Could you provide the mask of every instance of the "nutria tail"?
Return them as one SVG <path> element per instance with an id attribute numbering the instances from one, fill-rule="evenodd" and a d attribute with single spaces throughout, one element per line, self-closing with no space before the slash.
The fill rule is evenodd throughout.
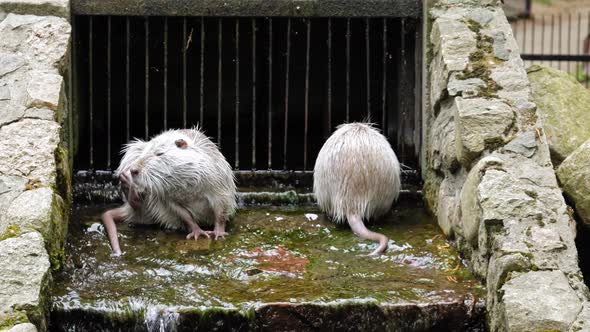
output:
<path id="1" fill-rule="evenodd" d="M 368 230 L 365 226 L 362 220 L 359 216 L 353 215 L 355 216 L 347 216 L 348 222 L 353 232 L 358 236 L 363 239 L 378 241 L 380 245 L 368 256 L 374 256 L 382 254 L 387 248 L 389 239 L 385 235 Z"/>

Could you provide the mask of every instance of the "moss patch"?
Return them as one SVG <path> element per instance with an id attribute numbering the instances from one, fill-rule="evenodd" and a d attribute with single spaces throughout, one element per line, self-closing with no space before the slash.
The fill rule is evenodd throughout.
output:
<path id="1" fill-rule="evenodd" d="M 11 312 L 0 315 L 0 330 L 3 330 L 8 329 L 18 324 L 25 323 L 29 322 L 29 321 L 25 312 L 21 311 L 11 311 Z"/>
<path id="2" fill-rule="evenodd" d="M 468 26 L 472 31 L 476 33 L 476 49 L 469 57 L 470 62 L 468 66 L 461 74 L 457 75 L 457 79 L 464 80 L 474 78 L 478 78 L 484 81 L 485 85 L 484 87 L 478 87 L 478 95 L 487 98 L 498 98 L 497 92 L 502 88 L 491 78 L 491 68 L 497 64 L 504 61 L 493 55 L 493 44 L 494 40 L 489 36 L 481 34 L 482 25 L 477 22 L 472 20 L 463 20 L 462 22 Z"/>
<path id="3" fill-rule="evenodd" d="M 17 225 L 14 225 L 12 224 L 7 226 L 6 231 L 2 234 L 0 234 L 0 241 L 10 238 L 16 237 L 20 236 L 22 232 L 21 228 Z"/>

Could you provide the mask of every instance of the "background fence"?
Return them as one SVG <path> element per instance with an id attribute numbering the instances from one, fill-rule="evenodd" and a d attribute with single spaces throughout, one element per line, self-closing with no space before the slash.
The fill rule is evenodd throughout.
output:
<path id="1" fill-rule="evenodd" d="M 574 75 L 576 79 L 588 88 L 590 83 L 590 10 L 586 9 L 576 11 L 534 14 L 534 12 L 527 18 L 516 19 L 511 22 L 514 34 L 520 49 L 526 67 L 536 63 L 562 70 Z"/>

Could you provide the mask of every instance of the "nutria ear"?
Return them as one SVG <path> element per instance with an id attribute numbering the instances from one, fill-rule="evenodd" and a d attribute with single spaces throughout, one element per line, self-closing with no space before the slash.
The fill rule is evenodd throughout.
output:
<path id="1" fill-rule="evenodd" d="M 186 149 L 188 144 L 187 143 L 184 139 L 179 139 L 175 141 L 175 143 L 177 147 L 182 149 Z"/>

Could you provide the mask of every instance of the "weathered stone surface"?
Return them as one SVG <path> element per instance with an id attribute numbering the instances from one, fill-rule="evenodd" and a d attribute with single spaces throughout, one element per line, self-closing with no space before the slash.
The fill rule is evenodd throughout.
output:
<path id="1" fill-rule="evenodd" d="M 0 176 L 0 220 L 2 219 L 11 203 L 15 199 L 25 190 L 26 180 L 25 178 L 17 176 Z M 5 231 L 0 231 L 0 238 L 3 238 L 5 235 Z M 0 226 L 0 229 L 7 228 Z"/>
<path id="2" fill-rule="evenodd" d="M 59 104 L 60 94 L 62 87 L 63 80 L 62 76 L 52 72 L 36 71 L 31 71 L 27 74 L 29 75 L 29 80 L 27 84 L 27 91 L 28 95 L 27 108 L 37 107 L 36 108 L 46 107 L 53 110 L 57 110 Z"/>
<path id="3" fill-rule="evenodd" d="M 29 317 L 34 319 L 39 326 L 44 327 L 44 289 L 47 285 L 47 274 L 50 266 L 48 254 L 46 252 L 42 236 L 36 232 L 30 232 L 15 238 L 10 238 L 0 242 L 0 278 L 0 327 L 3 323 L 3 317 L 13 316 L 15 311 L 26 311 Z"/>
<path id="4" fill-rule="evenodd" d="M 466 99 L 458 97 L 454 99 L 456 104 L 455 113 L 455 143 L 457 158 L 465 165 L 469 165 L 472 160 L 478 156 L 488 147 L 494 148 L 510 140 L 511 136 L 511 130 L 514 124 L 515 114 L 509 105 L 497 100 L 490 100 L 483 98 Z"/>
<path id="5" fill-rule="evenodd" d="M 449 96 L 453 96 L 472 97 L 477 95 L 479 89 L 486 86 L 485 82 L 481 78 L 458 79 L 456 75 L 451 75 L 447 88 Z"/>
<path id="6" fill-rule="evenodd" d="M 496 82 L 501 89 L 497 92 L 499 97 L 504 99 L 513 103 L 520 100 L 528 100 L 530 91 L 524 65 L 520 57 L 511 57 L 510 59 L 494 66 L 491 70 L 490 78 Z"/>
<path id="7" fill-rule="evenodd" d="M 5 331 L 8 332 L 36 332 L 38 331 L 34 324 L 28 323 L 23 323 L 21 324 L 15 325 L 15 326 Z"/>
<path id="8" fill-rule="evenodd" d="M 535 271 L 522 274 L 506 282 L 502 288 L 504 293 L 503 300 L 505 327 L 512 331 L 534 331 L 547 330 L 567 331 L 576 318 L 582 308 L 582 304 L 569 284 L 567 279 L 561 271 Z"/>
<path id="9" fill-rule="evenodd" d="M 25 62 L 22 56 L 16 55 L 16 54 L 0 52 L 0 77 L 1 77 L 7 74 L 15 71 L 25 65 Z"/>
<path id="10" fill-rule="evenodd" d="M 25 112 L 25 107 L 17 103 L 13 103 L 12 101 L 8 100 L 0 100 L 0 127 L 4 125 L 15 121 L 23 117 Z"/>
<path id="11" fill-rule="evenodd" d="M 33 107 L 35 108 L 30 108 L 26 110 L 25 109 L 24 117 L 28 118 L 32 118 L 46 120 L 55 120 L 55 111 L 51 109 L 46 108 L 46 107 L 39 108 Z"/>
<path id="12" fill-rule="evenodd" d="M 49 235 L 48 230 L 51 226 L 51 213 L 53 198 L 53 190 L 49 188 L 45 187 L 32 190 L 28 190 L 23 192 L 11 202 L 5 213 L 0 218 L 0 234 L 4 233 L 9 225 L 13 225 L 17 226 L 24 231 L 30 231 L 35 230 L 45 235 Z"/>
<path id="13" fill-rule="evenodd" d="M 55 183 L 55 178 L 56 172 L 55 165 L 55 150 L 59 141 L 59 128 L 58 124 L 52 121 L 48 121 L 32 119 L 26 119 L 4 126 L 0 128 L 0 174 L 20 176 L 26 177 L 32 180 L 37 180 L 43 185 L 51 185 Z"/>
<path id="14" fill-rule="evenodd" d="M 576 320 L 572 325 L 569 331 L 574 332 L 586 332 L 590 331 L 590 303 L 586 302 L 583 307 L 582 311 L 579 314 Z"/>
<path id="15" fill-rule="evenodd" d="M 570 75 L 564 72 L 551 68 L 534 65 L 527 70 L 532 92 L 532 97 L 543 119 L 545 132 L 549 143 L 553 160 L 557 163 L 561 162 L 577 148 L 590 138 L 590 118 L 587 113 L 590 108 L 590 93 Z"/>
<path id="16" fill-rule="evenodd" d="M 0 0 L 0 12 L 4 12 L 18 14 L 28 14 L 42 16 L 59 16 L 65 18 L 69 18 L 69 0 L 28 0 L 24 1 L 20 0 Z"/>
<path id="17" fill-rule="evenodd" d="M 493 157 L 485 157 L 480 160 L 470 171 L 462 187 L 460 196 L 461 212 L 461 225 L 463 232 L 463 236 L 476 248 L 478 244 L 478 234 L 482 217 L 482 210 L 480 204 L 480 196 L 478 187 L 481 181 L 481 178 L 488 168 L 499 167 L 502 165 L 503 160 Z"/>
<path id="18" fill-rule="evenodd" d="M 458 199 L 461 191 L 453 186 L 451 181 L 444 179 L 440 187 L 440 192 L 438 195 L 438 207 L 437 220 L 440 227 L 445 235 L 449 236 L 453 236 L 453 226 L 459 223 L 459 212 Z"/>
<path id="19" fill-rule="evenodd" d="M 466 24 L 455 19 L 443 18 L 439 18 L 434 22 L 431 34 L 431 42 L 433 43 L 434 59 L 431 70 L 434 73 L 431 84 L 431 101 L 434 106 L 437 103 L 446 89 L 450 73 L 454 71 L 460 71 L 464 70 L 469 62 L 469 55 L 476 50 L 476 46 L 475 33 L 468 28 Z"/>
<path id="20" fill-rule="evenodd" d="M 70 36 L 71 28 L 69 24 L 65 19 L 53 16 L 41 16 L 9 14 L 0 24 L 0 34 L 2 37 L 0 40 L 0 49 L 6 52 L 11 53 L 22 58 L 30 69 L 47 70 L 54 68 L 62 69 Z"/>
<path id="21" fill-rule="evenodd" d="M 514 139 L 503 148 L 504 150 L 522 155 L 528 158 L 533 156 L 537 150 L 537 143 L 535 133 L 534 131 L 529 131 L 522 133 L 518 134 Z"/>
<path id="22" fill-rule="evenodd" d="M 575 204 L 576 210 L 582 222 L 587 225 L 590 225 L 590 140 L 588 140 L 563 161 L 556 172 L 565 194 L 571 198 Z"/>
<path id="23" fill-rule="evenodd" d="M 433 168 L 437 170 L 444 169 L 453 170 L 459 166 L 455 150 L 455 125 L 454 121 L 455 107 L 455 103 L 443 103 L 439 113 L 433 124 L 434 130 L 431 131 L 432 135 L 430 139 L 431 144 L 428 152 L 429 158 Z"/>

